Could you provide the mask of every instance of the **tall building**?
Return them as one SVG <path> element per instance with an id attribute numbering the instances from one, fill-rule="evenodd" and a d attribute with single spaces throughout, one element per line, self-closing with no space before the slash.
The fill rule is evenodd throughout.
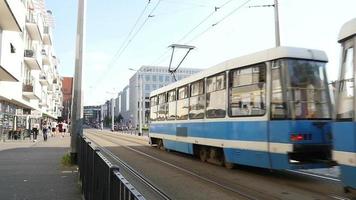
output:
<path id="1" fill-rule="evenodd" d="M 101 119 L 101 106 L 84 106 L 83 113 L 84 123 L 85 123 L 89 125 L 96 125 L 100 123 Z"/>
<path id="2" fill-rule="evenodd" d="M 63 103 L 63 105 L 62 118 L 67 121 L 70 121 L 71 113 L 72 98 L 73 86 L 73 77 L 63 77 L 62 82 Z"/>
<path id="3" fill-rule="evenodd" d="M 44 0 L 2 0 L 0 3 L 0 103 L 0 134 L 8 132 L 12 130 L 21 130 L 31 128 L 34 124 L 57 119 L 61 115 L 63 98 L 61 90 L 61 78 L 58 72 L 59 62 L 55 54 L 53 47 L 53 37 L 52 33 L 53 23 L 53 17 L 51 12 L 45 10 Z"/>
<path id="4" fill-rule="evenodd" d="M 120 115 L 123 117 L 122 122 L 123 123 L 128 123 L 132 121 L 132 116 L 129 109 L 129 86 L 126 86 L 122 91 L 118 93 L 118 97 L 115 100 L 116 104 L 115 105 L 115 116 L 119 116 Z"/>
<path id="5" fill-rule="evenodd" d="M 144 113 L 142 119 L 144 124 L 148 123 L 149 113 L 149 95 L 151 91 L 157 89 L 174 82 L 175 81 L 172 75 L 168 71 L 168 67 L 150 66 L 143 66 L 130 78 L 129 83 L 130 114 L 132 117 L 132 122 L 135 127 L 138 123 L 139 114 L 139 108 L 140 102 L 144 102 L 144 108 L 142 113 Z M 179 68 L 175 74 L 177 80 L 180 80 L 200 71 L 202 69 L 186 68 Z M 142 100 L 139 102 L 140 96 L 142 96 Z"/>

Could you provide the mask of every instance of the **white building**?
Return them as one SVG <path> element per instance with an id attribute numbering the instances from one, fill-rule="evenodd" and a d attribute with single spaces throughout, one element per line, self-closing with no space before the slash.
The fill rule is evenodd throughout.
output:
<path id="1" fill-rule="evenodd" d="M 130 112 L 129 101 L 130 96 L 129 95 L 129 86 L 126 86 L 122 91 L 118 93 L 118 97 L 115 100 L 116 104 L 115 105 L 115 116 L 119 116 L 120 114 L 123 118 L 123 121 L 121 122 L 126 123 L 131 122 L 133 117 Z"/>
<path id="2" fill-rule="evenodd" d="M 144 99 L 144 109 L 142 113 L 144 113 L 142 119 L 145 125 L 148 121 L 149 107 L 149 96 L 150 92 L 154 90 L 162 87 L 171 83 L 175 81 L 172 75 L 168 71 L 168 67 L 150 66 L 143 66 L 130 78 L 129 82 L 130 114 L 132 117 L 132 122 L 134 126 L 138 124 L 138 116 L 139 118 L 138 112 L 138 108 L 140 104 L 139 98 L 142 94 L 142 99 Z M 179 68 L 175 74 L 177 80 L 180 80 L 200 71 L 202 69 L 186 68 Z"/>
<path id="3" fill-rule="evenodd" d="M 42 119 L 49 120 L 53 120 L 61 115 L 62 99 L 61 85 L 62 83 L 57 68 L 59 64 L 54 52 L 52 44 L 53 36 L 52 37 L 53 20 L 51 12 L 45 10 L 44 0 L 2 0 L 0 3 L 0 103 L 0 132 L 4 131 L 28 129 L 35 123 L 40 123 Z"/>

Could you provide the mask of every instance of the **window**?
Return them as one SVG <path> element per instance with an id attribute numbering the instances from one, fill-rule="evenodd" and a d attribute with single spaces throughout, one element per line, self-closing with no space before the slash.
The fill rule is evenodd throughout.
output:
<path id="1" fill-rule="evenodd" d="M 353 119 L 354 115 L 353 103 L 354 99 L 354 75 L 353 56 L 354 52 L 353 48 L 348 48 L 345 52 L 345 54 L 343 59 L 342 68 L 339 86 L 338 88 L 339 92 L 338 99 L 339 97 L 339 102 L 337 106 L 337 118 L 345 120 L 346 119 L 350 120 Z"/>
<path id="2" fill-rule="evenodd" d="M 170 81 L 170 76 L 166 75 L 165 77 L 165 81 L 168 82 Z"/>
<path id="3" fill-rule="evenodd" d="M 188 119 L 188 86 L 184 86 L 179 88 L 178 89 L 178 93 L 177 110 L 177 119 L 180 120 L 184 120 Z"/>
<path id="4" fill-rule="evenodd" d="M 152 81 L 157 81 L 157 79 L 156 75 L 152 75 Z"/>
<path id="5" fill-rule="evenodd" d="M 206 109 L 206 114 L 207 118 L 222 118 L 226 116 L 226 100 L 225 79 L 225 72 L 222 73 L 208 78 L 207 77 L 207 82 Z"/>
<path id="6" fill-rule="evenodd" d="M 152 88 L 153 90 L 157 89 L 157 86 L 154 84 L 152 84 Z"/>
<path id="7" fill-rule="evenodd" d="M 230 72 L 229 91 L 229 112 L 230 116 L 256 116 L 265 114 L 265 95 L 266 89 L 265 85 L 266 81 L 266 68 L 264 64 L 258 64 L 260 65 L 233 70 Z"/>
<path id="8" fill-rule="evenodd" d="M 172 90 L 168 92 L 167 95 L 168 104 L 167 109 L 167 117 L 166 115 L 167 120 L 174 120 L 176 117 L 176 90 Z"/>
<path id="9" fill-rule="evenodd" d="M 16 49 L 12 43 L 10 43 L 10 52 L 12 53 L 16 53 Z"/>
<path id="10" fill-rule="evenodd" d="M 157 120 L 161 121 L 165 120 L 166 114 L 166 104 L 167 106 L 166 101 L 167 103 L 166 98 L 166 93 L 163 93 L 158 96 L 158 111 Z"/>
<path id="11" fill-rule="evenodd" d="M 155 96 L 153 97 L 151 97 L 150 102 L 150 107 L 151 105 L 150 112 L 150 119 L 151 121 L 155 121 L 157 118 L 157 97 Z"/>
<path id="12" fill-rule="evenodd" d="M 190 92 L 191 92 L 189 104 L 190 104 L 189 108 L 189 118 L 192 119 L 200 119 L 204 118 L 205 104 L 204 84 L 204 80 L 201 80 L 191 84 L 191 88 Z"/>
<path id="13" fill-rule="evenodd" d="M 150 90 L 150 85 L 149 84 L 145 84 L 145 90 L 148 91 Z"/>
<path id="14" fill-rule="evenodd" d="M 164 81 L 163 75 L 159 75 L 159 81 L 162 82 L 163 82 L 163 79 Z"/>
<path id="15" fill-rule="evenodd" d="M 145 75 L 145 79 L 146 81 L 150 81 L 150 75 Z"/>
<path id="16" fill-rule="evenodd" d="M 271 110 L 271 118 L 274 119 L 283 119 L 287 118 L 287 104 L 284 100 L 283 93 L 281 81 L 282 81 L 282 65 L 281 60 L 277 60 L 279 61 L 274 61 L 272 65 L 271 75 L 272 79 L 272 89 Z"/>
<path id="17" fill-rule="evenodd" d="M 272 89 L 271 110 L 271 119 L 330 119 L 331 117 L 329 90 L 326 80 L 325 63 L 311 60 L 293 59 L 280 59 L 272 63 L 271 78 Z"/>

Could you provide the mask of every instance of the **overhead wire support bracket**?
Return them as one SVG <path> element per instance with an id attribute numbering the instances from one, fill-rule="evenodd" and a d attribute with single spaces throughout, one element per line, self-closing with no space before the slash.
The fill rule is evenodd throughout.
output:
<path id="1" fill-rule="evenodd" d="M 167 46 L 172 48 L 172 52 L 168 69 L 168 72 L 171 73 L 175 81 L 176 81 L 175 73 L 178 69 L 189 53 L 189 52 L 195 48 L 195 46 L 186 45 L 176 44 L 172 44 L 169 46 Z M 172 68 L 172 63 L 174 55 L 175 48 L 184 49 L 188 49 L 184 56 L 177 66 L 173 69 Z"/>

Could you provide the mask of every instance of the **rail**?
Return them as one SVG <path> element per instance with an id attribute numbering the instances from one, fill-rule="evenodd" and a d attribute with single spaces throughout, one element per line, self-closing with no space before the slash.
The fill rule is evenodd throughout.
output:
<path id="1" fill-rule="evenodd" d="M 145 200 L 145 198 L 123 177 L 119 171 L 119 168 L 111 163 L 100 151 L 101 150 L 92 146 L 90 141 L 86 141 L 85 137 L 78 137 L 78 163 L 80 175 L 79 177 L 81 182 L 83 195 L 86 200 L 94 200 L 98 199 L 105 200 L 117 200 L 121 199 L 128 200 Z"/>

